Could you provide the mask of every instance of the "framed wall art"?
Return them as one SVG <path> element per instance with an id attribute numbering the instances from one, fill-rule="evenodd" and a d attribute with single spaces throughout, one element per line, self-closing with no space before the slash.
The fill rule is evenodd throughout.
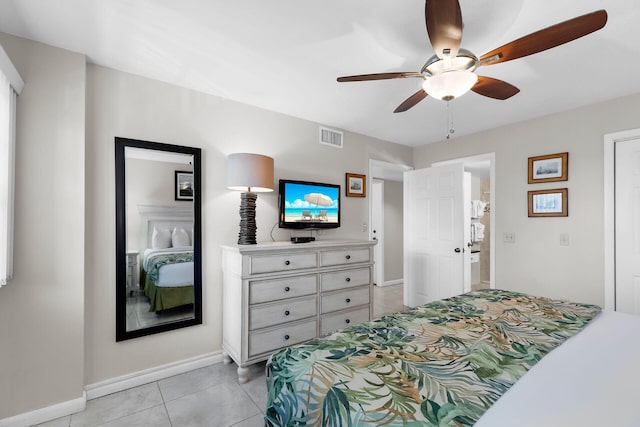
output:
<path id="1" fill-rule="evenodd" d="M 562 181 L 568 180 L 568 152 L 553 154 L 528 158 L 528 184 L 545 182 Z"/>
<path id="2" fill-rule="evenodd" d="M 350 173 L 346 173 L 346 197 L 366 197 L 366 175 L 354 174 Z"/>
<path id="3" fill-rule="evenodd" d="M 175 190 L 175 201 L 193 201 L 193 196 L 194 192 L 193 185 L 193 172 L 185 171 L 175 171 L 175 182 L 174 186 Z"/>
<path id="4" fill-rule="evenodd" d="M 564 217 L 568 216 L 568 188 L 561 188 L 559 189 L 555 189 L 532 191 L 528 191 L 528 217 Z"/>

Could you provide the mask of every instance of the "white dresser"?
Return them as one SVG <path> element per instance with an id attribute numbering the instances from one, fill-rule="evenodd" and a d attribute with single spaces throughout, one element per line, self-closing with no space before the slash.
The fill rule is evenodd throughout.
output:
<path id="1" fill-rule="evenodd" d="M 238 366 L 239 381 L 243 383 L 249 380 L 247 366 L 267 359 L 270 354 L 281 348 L 302 342 L 347 326 L 370 320 L 372 315 L 372 270 L 374 241 L 346 240 L 333 240 L 295 244 L 288 242 L 277 242 L 252 245 L 222 246 L 223 298 L 223 354 L 225 362 L 235 361 Z"/>

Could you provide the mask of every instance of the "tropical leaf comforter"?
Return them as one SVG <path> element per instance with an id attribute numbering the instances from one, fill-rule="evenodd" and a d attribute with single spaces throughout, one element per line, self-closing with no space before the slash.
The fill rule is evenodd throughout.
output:
<path id="1" fill-rule="evenodd" d="M 269 426 L 438 426 L 472 426 L 493 403 L 546 354 L 582 329 L 601 310 L 597 306 L 567 302 L 500 290 L 482 290 L 430 303 L 414 309 L 350 327 L 307 343 L 284 349 L 272 355 L 267 364 L 268 401 L 265 424 Z"/>

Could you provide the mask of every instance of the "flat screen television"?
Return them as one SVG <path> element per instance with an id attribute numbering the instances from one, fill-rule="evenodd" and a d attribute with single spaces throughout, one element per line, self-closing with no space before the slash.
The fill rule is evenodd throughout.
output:
<path id="1" fill-rule="evenodd" d="M 340 227 L 340 185 L 304 181 L 286 180 L 279 180 L 279 227 L 293 229 L 328 229 Z"/>

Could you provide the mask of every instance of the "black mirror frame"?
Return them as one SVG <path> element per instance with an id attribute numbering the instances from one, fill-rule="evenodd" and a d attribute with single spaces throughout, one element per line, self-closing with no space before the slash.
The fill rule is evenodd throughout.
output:
<path id="1" fill-rule="evenodd" d="M 202 253 L 201 220 L 201 148 L 189 147 L 117 137 L 115 137 L 116 229 L 116 338 L 117 342 L 195 325 L 202 324 Z M 125 147 L 132 147 L 193 155 L 194 191 L 193 203 L 194 213 L 194 252 L 193 256 L 194 264 L 194 317 L 192 318 L 130 331 L 126 331 L 126 298 L 127 294 L 126 285 L 126 193 L 125 170 Z"/>

